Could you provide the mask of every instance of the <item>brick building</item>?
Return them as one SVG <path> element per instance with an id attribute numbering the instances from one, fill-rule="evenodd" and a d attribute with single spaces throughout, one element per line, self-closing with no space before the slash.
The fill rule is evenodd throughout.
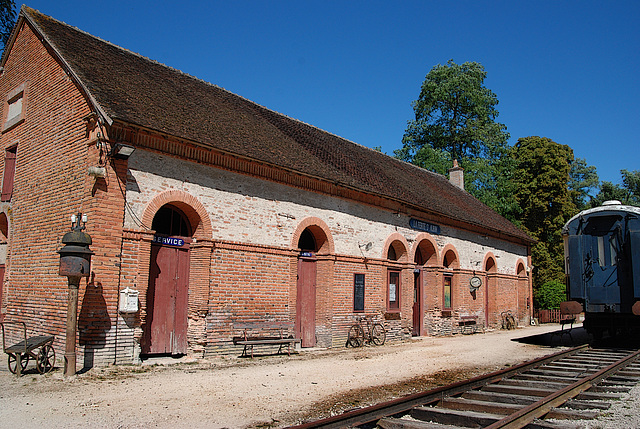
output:
<path id="1" fill-rule="evenodd" d="M 499 327 L 503 311 L 512 310 L 520 324 L 528 324 L 531 316 L 530 253 L 531 238 L 463 190 L 462 169 L 452 168 L 451 180 L 397 160 L 258 105 L 242 97 L 94 37 L 24 6 L 1 62 L 0 92 L 3 96 L 0 160 L 3 182 L 0 210 L 0 268 L 4 275 L 0 290 L 0 318 L 27 321 L 30 331 L 56 334 L 58 347 L 65 339 L 67 279 L 58 275 L 60 239 L 69 229 L 71 213 L 88 214 L 87 231 L 93 237 L 91 275 L 81 282 L 78 325 L 78 352 L 86 365 L 135 362 L 143 355 L 165 354 L 198 356 L 231 351 L 231 338 L 245 328 L 284 327 L 307 347 L 344 347 L 348 328 L 360 313 L 375 314 L 386 325 L 390 342 L 414 335 L 442 335 L 462 332 L 461 320 L 473 320 L 483 327 Z M 127 312 L 119 307 L 119 295 L 125 289 L 139 292 L 139 308 Z M 117 155 L 118 148 L 135 149 L 129 157 Z"/>

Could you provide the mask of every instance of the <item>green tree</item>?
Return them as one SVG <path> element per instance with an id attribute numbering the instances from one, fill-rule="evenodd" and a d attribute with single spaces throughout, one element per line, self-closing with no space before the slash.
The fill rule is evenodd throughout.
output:
<path id="1" fill-rule="evenodd" d="M 13 0 L 0 0 L 0 52 L 4 52 L 16 20 L 15 4 Z"/>
<path id="2" fill-rule="evenodd" d="M 413 104 L 415 120 L 409 122 L 402 144 L 416 151 L 425 145 L 448 152 L 453 159 L 473 158 L 484 155 L 487 143 L 506 143 L 509 136 L 506 130 L 506 126 L 495 121 L 498 115 L 496 107 L 498 100 L 496 95 L 484 86 L 486 72 L 481 64 L 474 62 L 465 62 L 461 66 L 449 60 L 447 65 L 437 65 L 428 73 L 423 83 L 419 97 Z"/>
<path id="3" fill-rule="evenodd" d="M 534 307 L 541 309 L 556 309 L 560 307 L 560 303 L 566 300 L 566 287 L 564 283 L 556 280 L 552 280 L 544 283 L 534 291 Z"/>
<path id="4" fill-rule="evenodd" d="M 515 197 L 521 209 L 519 223 L 530 235 L 538 240 L 532 249 L 532 259 L 534 267 L 533 276 L 534 290 L 547 282 L 554 280 L 562 282 L 564 278 L 563 245 L 561 229 L 565 222 L 577 211 L 568 186 L 573 158 L 573 151 L 569 146 L 556 143 L 547 138 L 537 137 L 520 138 L 512 150 L 512 155 L 516 165 L 512 176 L 515 188 Z"/>
<path id="5" fill-rule="evenodd" d="M 496 95 L 483 85 L 487 74 L 481 63 L 467 62 L 459 65 L 450 60 L 446 65 L 437 65 L 426 75 L 418 99 L 412 103 L 416 119 L 409 121 L 403 139 L 403 147 L 393 152 L 396 157 L 441 174 L 446 175 L 455 158 L 465 170 L 465 188 L 474 196 L 507 217 L 517 208 L 510 185 L 509 175 L 512 170 L 512 160 L 509 156 L 508 137 L 506 126 L 496 121 L 498 100 Z"/>
<path id="6" fill-rule="evenodd" d="M 635 206 L 640 206 L 640 171 L 636 170 L 632 171 L 625 170 L 621 170 L 622 180 L 622 185 L 615 184 L 611 182 L 606 181 L 601 184 L 599 192 L 590 202 L 590 207 L 597 207 L 606 201 L 617 200 L 623 204 Z"/>
<path id="7" fill-rule="evenodd" d="M 628 205 L 640 206 L 640 171 L 636 170 L 632 171 L 625 170 L 621 170 L 623 186 L 629 192 Z"/>
<path id="8" fill-rule="evenodd" d="M 599 179 L 594 166 L 587 165 L 586 160 L 582 158 L 577 158 L 571 163 L 570 178 L 568 186 L 571 192 L 574 203 L 579 210 L 583 210 L 587 207 L 591 193 L 599 188 Z"/>

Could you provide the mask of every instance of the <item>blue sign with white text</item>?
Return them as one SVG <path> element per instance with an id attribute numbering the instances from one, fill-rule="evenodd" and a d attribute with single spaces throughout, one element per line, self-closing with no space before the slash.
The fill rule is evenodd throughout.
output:
<path id="1" fill-rule="evenodd" d="M 410 227 L 413 229 L 438 235 L 440 234 L 440 226 L 435 224 L 430 223 L 411 218 L 410 221 Z"/>
<path id="2" fill-rule="evenodd" d="M 180 238 L 170 237 L 154 236 L 153 241 L 155 243 L 172 246 L 179 247 L 183 246 L 184 244 L 184 240 Z"/>

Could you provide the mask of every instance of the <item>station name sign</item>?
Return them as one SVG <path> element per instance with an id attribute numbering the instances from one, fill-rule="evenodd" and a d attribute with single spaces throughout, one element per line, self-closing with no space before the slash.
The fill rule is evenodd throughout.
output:
<path id="1" fill-rule="evenodd" d="M 433 224 L 423 221 L 417 219 L 411 218 L 409 222 L 411 228 L 413 229 L 438 235 L 440 234 L 440 225 Z"/>
<path id="2" fill-rule="evenodd" d="M 153 241 L 153 243 L 157 243 L 159 244 L 171 246 L 180 247 L 184 245 L 184 239 L 172 237 L 154 236 Z"/>

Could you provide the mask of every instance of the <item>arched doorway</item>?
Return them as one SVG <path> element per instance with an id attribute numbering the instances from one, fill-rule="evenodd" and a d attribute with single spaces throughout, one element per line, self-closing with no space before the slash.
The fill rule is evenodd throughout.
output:
<path id="1" fill-rule="evenodd" d="M 447 245 L 444 250 L 442 265 L 444 269 L 443 276 L 442 305 L 443 315 L 451 316 L 455 307 L 461 305 L 457 300 L 459 296 L 459 291 L 454 280 L 454 276 L 459 266 L 459 259 L 454 247 L 453 246 Z"/>
<path id="2" fill-rule="evenodd" d="M 485 282 L 485 325 L 487 328 L 495 317 L 491 317 L 496 310 L 495 305 L 495 283 L 494 276 L 490 275 L 497 273 L 497 267 L 496 262 L 492 255 L 485 259 L 485 271 L 487 274 Z"/>
<path id="3" fill-rule="evenodd" d="M 192 232 L 192 228 L 186 215 L 179 208 L 167 203 L 159 209 L 153 218 L 152 229 L 156 232 L 152 243 L 150 259 L 145 326 L 142 344 L 142 354 L 187 354 L 187 318 L 190 259 L 189 255 Z"/>
<path id="4" fill-rule="evenodd" d="M 423 335 L 425 294 L 424 294 L 426 278 L 425 267 L 429 262 L 437 258 L 437 254 L 433 243 L 426 239 L 420 241 L 416 248 L 414 259 L 415 266 L 414 271 L 414 300 L 412 312 L 413 313 L 412 320 L 413 323 L 412 336 L 419 336 Z"/>
<path id="5" fill-rule="evenodd" d="M 406 242 L 395 234 L 388 238 L 389 245 L 387 249 L 386 259 L 388 260 L 387 275 L 387 290 L 386 292 L 387 312 L 394 313 L 400 313 L 402 308 L 402 300 L 410 299 L 408 296 L 403 298 L 402 265 L 395 262 L 407 262 L 408 259 Z"/>
<path id="6" fill-rule="evenodd" d="M 318 242 L 320 237 L 316 237 L 311 228 L 307 226 L 300 235 L 298 242 L 298 247 L 300 251 L 298 260 L 296 313 L 295 328 L 296 337 L 301 339 L 301 347 L 312 347 L 316 345 L 316 280 L 317 276 L 316 257 L 316 253 L 319 249 Z"/>

